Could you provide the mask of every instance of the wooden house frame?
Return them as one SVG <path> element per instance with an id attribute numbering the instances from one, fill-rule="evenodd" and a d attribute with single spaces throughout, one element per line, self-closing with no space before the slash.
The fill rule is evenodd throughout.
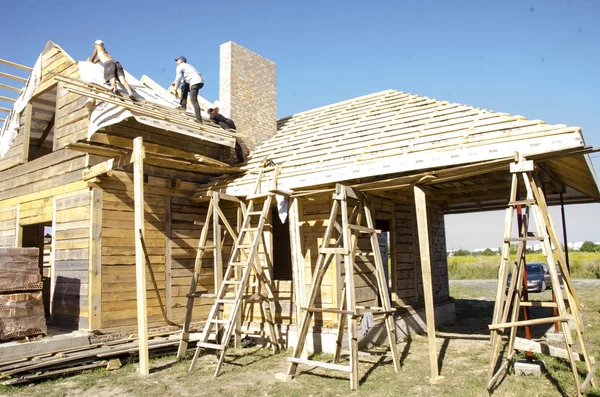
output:
<path id="1" fill-rule="evenodd" d="M 598 185 L 580 129 L 494 112 L 390 90 L 311 110 L 279 120 L 277 134 L 257 147 L 241 170 L 230 166 L 223 161 L 237 136 L 212 125 L 194 126 L 187 117 L 165 107 L 144 107 L 118 101 L 80 79 L 79 66 L 59 47 L 50 41 L 40 57 L 41 78 L 21 117 L 21 130 L 0 163 L 0 246 L 21 246 L 23 226 L 46 223 L 52 227 L 52 318 L 58 326 L 105 331 L 133 329 L 138 321 L 136 260 L 135 187 L 143 185 L 144 239 L 153 278 L 146 285 L 148 327 L 182 322 L 202 223 L 208 207 L 203 200 L 210 191 L 243 199 L 256 179 L 255 171 L 269 161 L 281 166 L 278 189 L 287 191 L 287 222 L 279 222 L 275 209 L 266 226 L 263 259 L 269 257 L 274 267 L 274 289 L 277 299 L 276 321 L 289 346 L 294 344 L 295 320 L 308 290 L 313 265 L 331 208 L 331 195 L 338 182 L 368 193 L 378 229 L 389 232 L 390 256 L 390 294 L 401 318 L 425 307 L 430 337 L 434 337 L 434 306 L 444 309 L 449 300 L 444 214 L 506 208 L 510 186 L 509 165 L 517 152 L 536 163 L 545 183 L 547 201 L 551 204 L 597 202 L 600 198 Z M 185 134 L 146 125 L 131 118 L 89 134 L 89 99 L 112 103 L 195 131 Z M 356 275 L 356 302 L 365 306 L 375 303 L 374 281 L 370 269 L 372 255 L 364 241 L 359 241 Z M 315 316 L 312 344 L 315 349 L 331 350 L 337 315 L 325 313 Z M 340 257 L 325 278 L 319 303 L 335 306 L 340 302 Z M 233 226 L 240 223 L 239 206 L 233 201 L 220 207 Z M 194 319 L 201 322 L 213 302 L 210 298 L 199 298 L 196 303 Z M 213 290 L 215 267 L 200 275 L 198 289 Z M 134 181 L 131 162 L 136 155 L 144 157 L 143 176 Z M 248 306 L 244 318 L 246 329 L 255 326 L 255 308 Z M 233 242 L 223 239 L 223 266 Z M 134 152 L 134 138 L 142 137 L 144 148 Z M 47 151 L 31 155 L 42 146 Z"/>

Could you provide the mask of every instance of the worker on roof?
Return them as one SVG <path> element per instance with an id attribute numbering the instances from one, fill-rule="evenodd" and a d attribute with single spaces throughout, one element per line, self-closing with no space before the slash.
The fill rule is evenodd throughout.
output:
<path id="1" fill-rule="evenodd" d="M 233 120 L 228 118 L 224 116 L 219 113 L 219 107 L 209 108 L 207 111 L 211 120 L 226 130 L 236 130 L 236 126 Z M 237 159 L 240 163 L 244 161 L 244 156 L 242 148 L 236 138 L 235 152 L 236 152 Z"/>
<path id="2" fill-rule="evenodd" d="M 134 96 L 133 91 L 126 80 L 123 67 L 120 63 L 112 58 L 105 48 L 102 40 L 96 40 L 94 44 L 94 50 L 92 54 L 88 59 L 89 62 L 95 63 L 102 62 L 104 67 L 104 80 L 111 85 L 111 90 L 114 94 L 119 96 L 121 95 L 117 88 L 116 82 L 119 81 L 123 87 L 127 90 L 130 99 L 137 102 L 137 98 Z"/>
<path id="3" fill-rule="evenodd" d="M 204 86 L 204 78 L 193 66 L 187 63 L 187 60 L 183 55 L 175 59 L 177 64 L 175 81 L 170 86 L 169 91 L 177 97 L 179 85 L 181 84 L 181 91 L 180 106 L 184 111 L 187 107 L 187 97 L 189 92 L 196 119 L 199 123 L 203 123 L 200 111 L 200 107 L 198 101 L 198 91 Z"/>

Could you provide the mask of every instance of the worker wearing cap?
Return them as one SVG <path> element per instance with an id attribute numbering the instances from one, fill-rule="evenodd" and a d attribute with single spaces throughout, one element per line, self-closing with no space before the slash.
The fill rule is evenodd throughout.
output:
<path id="1" fill-rule="evenodd" d="M 177 90 L 181 83 L 181 96 L 180 100 L 181 108 L 185 110 L 187 107 L 187 97 L 189 92 L 196 119 L 200 123 L 202 123 L 202 119 L 200 111 L 200 107 L 198 101 L 198 91 L 204 86 L 204 78 L 193 66 L 187 63 L 187 59 L 181 55 L 180 57 L 175 59 L 177 64 L 176 71 L 176 78 L 168 90 L 177 97 Z"/>
<path id="2" fill-rule="evenodd" d="M 96 40 L 94 44 L 94 50 L 91 57 L 88 58 L 88 61 L 94 63 L 102 62 L 104 66 L 104 78 L 106 82 L 110 84 L 112 92 L 116 95 L 121 95 L 116 86 L 116 82 L 119 81 L 127 91 L 130 99 L 137 102 L 137 98 L 135 97 L 131 88 L 126 80 L 123 67 L 120 63 L 112 58 L 105 48 L 102 40 Z"/>

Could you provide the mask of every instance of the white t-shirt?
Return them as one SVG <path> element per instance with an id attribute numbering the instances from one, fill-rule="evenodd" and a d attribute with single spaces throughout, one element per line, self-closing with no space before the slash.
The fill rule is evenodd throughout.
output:
<path id="1" fill-rule="evenodd" d="M 204 83 L 204 79 L 202 75 L 191 65 L 186 63 L 182 63 L 177 66 L 176 71 L 176 79 L 177 83 L 176 86 L 178 87 L 182 80 L 186 82 L 190 85 L 196 85 L 194 84 Z"/>

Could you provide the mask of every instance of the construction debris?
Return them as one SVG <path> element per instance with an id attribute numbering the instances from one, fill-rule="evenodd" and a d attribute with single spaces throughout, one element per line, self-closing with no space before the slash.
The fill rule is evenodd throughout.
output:
<path id="1" fill-rule="evenodd" d="M 42 334 L 47 334 L 47 330 L 43 304 L 41 275 L 39 267 L 39 248 L 0 248 L 0 297 L 0 340 L 5 340 Z"/>
<path id="2" fill-rule="evenodd" d="M 82 347 L 53 352 L 7 361 L 0 361 L 0 383 L 4 385 L 11 385 L 20 384 L 77 373 L 90 369 L 105 367 L 108 370 L 115 370 L 121 367 L 121 359 L 136 359 L 138 354 L 138 340 L 123 339 L 118 341 L 102 342 Z M 148 347 L 151 357 L 175 351 L 179 343 L 179 339 L 170 339 L 166 336 L 158 336 L 148 341 Z"/>

